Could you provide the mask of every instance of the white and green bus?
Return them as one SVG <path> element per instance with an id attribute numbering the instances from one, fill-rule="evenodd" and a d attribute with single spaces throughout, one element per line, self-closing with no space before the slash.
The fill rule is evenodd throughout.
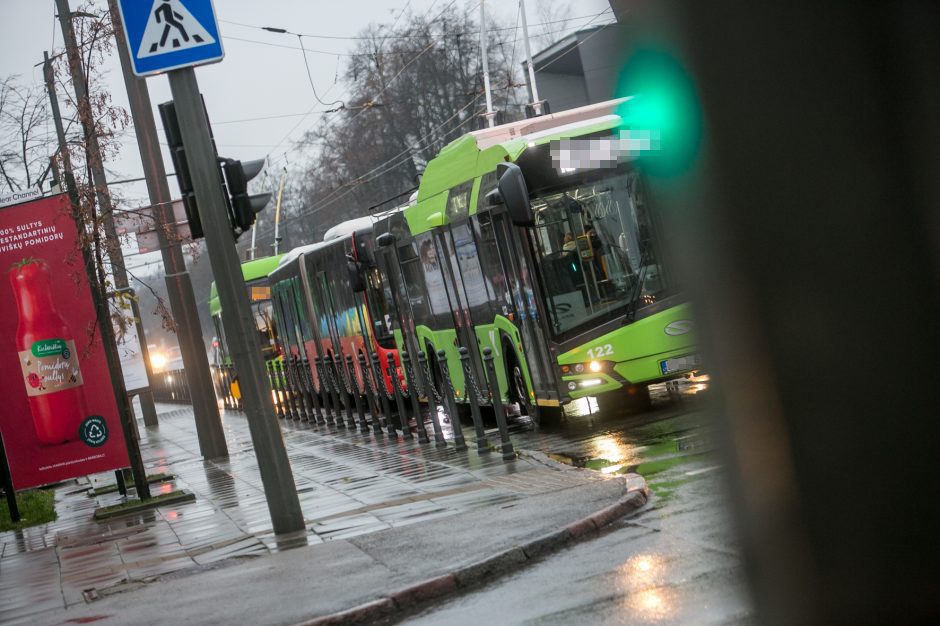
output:
<path id="1" fill-rule="evenodd" d="M 384 219 L 374 227 L 378 262 L 393 291 L 400 326 L 395 333 L 401 348 L 433 355 L 444 349 L 459 402 L 467 402 L 458 348 L 468 347 L 477 380 L 483 380 L 483 348 L 494 354 L 500 392 L 506 401 L 518 403 L 524 411 L 539 407 L 543 419 L 558 415 L 561 405 L 589 396 L 639 408 L 649 404 L 648 385 L 689 374 L 699 367 L 690 306 L 676 283 L 666 251 L 666 233 L 640 166 L 647 155 L 630 140 L 627 98 L 469 133 L 448 145 L 427 165 L 413 205 Z"/>

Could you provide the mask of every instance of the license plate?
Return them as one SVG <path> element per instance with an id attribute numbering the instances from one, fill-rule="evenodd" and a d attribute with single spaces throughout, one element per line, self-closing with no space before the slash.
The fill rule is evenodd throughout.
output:
<path id="1" fill-rule="evenodd" d="M 673 373 L 686 371 L 694 369 L 700 365 L 700 360 L 698 354 L 692 354 L 660 361 L 661 373 L 665 375 Z"/>

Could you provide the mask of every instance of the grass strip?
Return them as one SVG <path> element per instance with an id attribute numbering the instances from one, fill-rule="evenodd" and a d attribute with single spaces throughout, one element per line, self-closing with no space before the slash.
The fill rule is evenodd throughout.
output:
<path id="1" fill-rule="evenodd" d="M 0 501 L 0 531 L 5 531 L 25 528 L 50 522 L 56 520 L 56 514 L 54 504 L 54 494 L 51 490 L 39 489 L 32 489 L 16 493 L 16 500 L 20 515 L 20 521 L 15 523 L 12 522 L 5 496 Z"/>

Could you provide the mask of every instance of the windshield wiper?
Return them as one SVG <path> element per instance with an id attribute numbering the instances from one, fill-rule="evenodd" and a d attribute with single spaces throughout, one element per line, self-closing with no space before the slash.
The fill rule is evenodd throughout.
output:
<path id="1" fill-rule="evenodd" d="M 644 286 L 646 273 L 649 267 L 649 263 L 641 265 L 639 273 L 637 275 L 637 281 L 629 298 L 628 303 L 627 311 L 624 317 L 623 324 L 625 325 L 636 321 L 636 315 Z"/>

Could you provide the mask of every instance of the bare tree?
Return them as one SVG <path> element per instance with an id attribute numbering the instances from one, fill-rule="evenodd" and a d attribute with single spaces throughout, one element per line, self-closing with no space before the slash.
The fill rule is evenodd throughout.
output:
<path id="1" fill-rule="evenodd" d="M 543 26 L 539 29 L 535 29 L 532 39 L 533 52 L 547 48 L 559 38 L 567 29 L 571 21 L 571 3 L 560 3 L 556 0 L 536 0 L 536 13 L 538 20 Z"/>
<path id="2" fill-rule="evenodd" d="M 54 73 L 57 86 L 56 91 L 62 100 L 62 116 L 70 120 L 69 127 L 81 130 L 67 132 L 66 143 L 76 187 L 77 210 L 81 223 L 79 231 L 80 246 L 74 253 L 76 260 L 82 248 L 90 250 L 95 261 L 98 283 L 103 293 L 116 291 L 111 277 L 115 271 L 123 272 L 154 294 L 164 327 L 174 330 L 175 323 L 164 299 L 158 295 L 148 283 L 136 276 L 123 265 L 121 250 L 123 237 L 110 236 L 105 222 L 113 218 L 109 211 L 118 210 L 123 202 L 93 174 L 96 168 L 102 168 L 120 152 L 121 136 L 130 124 L 129 112 L 113 103 L 106 81 L 105 63 L 114 53 L 113 25 L 107 10 L 87 0 L 74 11 L 71 23 L 76 42 L 77 55 L 70 55 L 63 52 L 55 55 Z M 126 293 L 116 292 L 116 297 L 110 300 L 112 321 L 120 340 L 133 317 L 129 314 L 131 304 Z M 79 101 L 73 88 L 73 75 L 79 79 L 87 96 Z M 92 149 L 93 141 L 97 143 L 97 150 Z"/>
<path id="3" fill-rule="evenodd" d="M 291 171 L 291 183 L 285 193 L 284 220 L 292 225 L 287 231 L 316 242 L 328 228 L 340 221 L 365 214 L 370 207 L 400 195 L 417 184 L 417 175 L 446 144 L 482 124 L 482 114 L 485 110 L 478 22 L 472 17 L 475 12 L 463 11 L 435 17 L 407 14 L 392 26 L 374 25 L 364 30 L 342 74 L 349 96 L 303 139 L 302 145 L 310 155 Z M 521 117 L 526 100 L 521 71 L 521 48 L 513 31 L 491 24 L 488 30 L 488 54 L 495 107 L 509 120 Z"/>
<path id="4" fill-rule="evenodd" d="M 56 150 L 49 144 L 46 132 L 49 116 L 44 93 L 40 88 L 21 85 L 19 76 L 13 75 L 0 79 L 0 187 L 12 192 L 42 186 L 51 172 L 50 155 Z"/>

